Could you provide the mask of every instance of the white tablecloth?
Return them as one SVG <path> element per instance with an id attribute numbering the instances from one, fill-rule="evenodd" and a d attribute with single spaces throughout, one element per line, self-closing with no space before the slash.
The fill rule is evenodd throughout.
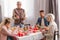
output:
<path id="1" fill-rule="evenodd" d="M 43 38 L 44 37 L 41 32 L 36 32 L 38 33 L 31 33 L 30 35 L 21 37 L 17 37 L 17 40 L 39 40 Z"/>

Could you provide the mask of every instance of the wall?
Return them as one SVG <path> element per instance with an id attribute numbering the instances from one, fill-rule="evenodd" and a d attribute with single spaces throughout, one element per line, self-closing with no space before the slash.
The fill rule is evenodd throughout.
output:
<path id="1" fill-rule="evenodd" d="M 58 0 L 58 8 L 59 18 L 60 16 L 60 0 Z M 60 17 L 59 19 L 59 36 L 60 34 Z"/>
<path id="2" fill-rule="evenodd" d="M 26 17 L 25 23 L 28 24 L 29 23 L 30 24 L 34 24 L 33 20 L 35 16 L 34 11 L 34 0 L 5 0 L 4 3 L 4 10 L 5 14 L 4 12 L 4 17 L 8 17 L 12 18 L 13 10 L 15 7 L 16 9 L 16 3 L 17 1 L 21 1 L 22 5 L 22 8 L 25 9 Z"/>
<path id="3" fill-rule="evenodd" d="M 27 24 L 31 24 L 34 25 L 37 21 L 38 16 L 39 18 L 39 10 L 45 10 L 45 13 L 47 13 L 46 8 L 48 7 L 46 6 L 47 0 L 20 0 L 22 2 L 22 8 L 24 8 L 26 12 L 26 18 L 25 23 Z M 13 13 L 12 13 L 14 8 L 16 8 L 16 2 L 19 1 L 19 0 L 3 0 L 3 3 L 1 4 L 5 5 L 3 7 L 4 10 L 2 11 L 4 12 L 3 15 L 4 13 L 3 18 L 6 17 L 10 17 L 11 18 Z"/>
<path id="4" fill-rule="evenodd" d="M 0 4 L 1 10 L 2 15 L 0 16 L 4 16 L 2 18 L 5 16 L 2 14 L 6 13 L 4 11 L 4 0 L 0 0 Z"/>
<path id="5" fill-rule="evenodd" d="M 44 10 L 46 15 L 48 12 L 48 0 L 35 0 L 34 4 L 34 8 L 35 12 L 34 10 L 35 16 L 35 24 L 37 20 L 38 18 L 39 16 L 40 18 L 39 12 L 40 10 Z"/>

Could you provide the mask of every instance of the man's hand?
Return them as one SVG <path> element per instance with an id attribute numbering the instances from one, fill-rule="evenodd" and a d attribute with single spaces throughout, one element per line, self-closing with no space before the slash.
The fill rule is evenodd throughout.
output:
<path id="1" fill-rule="evenodd" d="M 17 19 L 19 19 L 19 16 L 16 16 Z"/>
<path id="2" fill-rule="evenodd" d="M 27 17 L 24 17 L 24 21 L 26 18 Z"/>

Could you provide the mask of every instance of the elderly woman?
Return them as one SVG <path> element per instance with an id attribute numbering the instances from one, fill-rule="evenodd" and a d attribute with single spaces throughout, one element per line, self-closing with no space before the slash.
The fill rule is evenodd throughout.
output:
<path id="1" fill-rule="evenodd" d="M 11 36 L 14 37 L 14 36 L 11 32 L 10 30 L 9 32 L 10 22 L 10 18 L 8 18 L 4 20 L 0 26 L 0 40 L 7 40 L 7 36 Z"/>
<path id="2" fill-rule="evenodd" d="M 46 29 L 48 29 L 48 32 L 44 35 L 46 36 L 46 40 L 54 40 L 54 32 L 57 31 L 58 31 L 57 25 L 55 21 L 53 20 L 55 20 L 55 16 L 52 14 L 48 14 L 47 17 L 47 21 L 50 22 L 49 26 L 47 27 L 50 27 Z"/>

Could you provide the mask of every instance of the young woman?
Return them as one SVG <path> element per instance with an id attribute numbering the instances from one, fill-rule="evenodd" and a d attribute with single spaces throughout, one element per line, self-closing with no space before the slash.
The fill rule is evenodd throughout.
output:
<path id="1" fill-rule="evenodd" d="M 50 25 L 49 23 L 48 29 L 49 29 L 46 35 L 46 40 L 54 40 L 54 32 L 57 31 L 58 31 L 57 25 L 55 21 L 53 20 L 55 20 L 55 16 L 52 14 L 48 14 L 47 17 L 47 21 L 49 21 Z"/>
<path id="2" fill-rule="evenodd" d="M 7 36 L 13 36 L 14 38 L 14 36 L 11 32 L 10 30 L 9 32 L 10 22 L 10 18 L 6 18 L 2 23 L 0 26 L 1 30 L 0 31 L 0 40 L 7 40 Z"/>

